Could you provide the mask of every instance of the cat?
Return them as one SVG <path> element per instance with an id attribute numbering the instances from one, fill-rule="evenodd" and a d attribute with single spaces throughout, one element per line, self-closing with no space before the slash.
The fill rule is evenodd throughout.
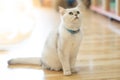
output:
<path id="1" fill-rule="evenodd" d="M 79 49 L 82 38 L 81 21 L 82 18 L 81 17 L 80 5 L 76 6 L 78 7 L 70 8 L 68 8 L 66 9 L 62 7 L 59 7 L 59 11 L 61 18 L 61 22 L 58 28 L 52 31 L 49 35 L 47 40 L 46 41 L 42 54 L 41 58 L 18 58 L 9 60 L 8 63 L 9 65 L 16 64 L 34 64 L 39 65 L 46 69 L 54 70 L 56 71 L 63 70 L 63 74 L 66 75 L 70 75 L 78 70 L 75 69 L 75 63 L 76 59 Z"/>

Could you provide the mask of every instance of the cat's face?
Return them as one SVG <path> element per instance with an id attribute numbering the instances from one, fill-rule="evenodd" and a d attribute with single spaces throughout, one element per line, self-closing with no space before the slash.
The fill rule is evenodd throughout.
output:
<path id="1" fill-rule="evenodd" d="M 74 30 L 78 29 L 80 27 L 81 23 L 81 13 L 79 8 L 78 7 L 69 9 L 65 9 L 61 7 L 60 6 L 59 11 L 61 15 L 61 17 L 66 27 L 70 28 Z"/>

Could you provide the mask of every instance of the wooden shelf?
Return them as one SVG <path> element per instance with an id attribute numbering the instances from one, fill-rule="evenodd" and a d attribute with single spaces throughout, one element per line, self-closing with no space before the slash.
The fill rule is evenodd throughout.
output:
<path id="1" fill-rule="evenodd" d="M 91 8 L 90 6 L 91 10 L 92 10 L 99 13 L 114 19 L 120 21 L 120 0 L 115 0 L 115 10 L 113 11 L 112 12 L 110 8 L 112 8 L 110 6 L 110 2 L 112 1 L 108 0 L 101 0 L 102 2 L 101 6 L 102 7 L 98 6 L 98 0 L 91 0 Z"/>

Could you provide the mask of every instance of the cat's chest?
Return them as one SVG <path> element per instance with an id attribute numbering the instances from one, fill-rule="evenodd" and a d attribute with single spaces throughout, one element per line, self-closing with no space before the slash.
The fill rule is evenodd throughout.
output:
<path id="1" fill-rule="evenodd" d="M 71 35 L 70 37 L 69 35 L 67 39 L 69 39 L 65 41 L 68 41 L 69 40 L 68 44 L 70 45 L 68 46 L 74 47 L 78 46 L 80 42 L 80 36 L 76 35 Z"/>
<path id="2" fill-rule="evenodd" d="M 64 44 L 69 45 L 67 46 L 75 47 L 79 45 L 81 40 L 81 37 L 80 32 L 76 34 L 72 34 L 68 32 L 64 33 L 66 34 L 62 34 L 64 35 L 62 36 Z"/>
<path id="3" fill-rule="evenodd" d="M 72 47 L 70 48 L 78 47 L 81 41 L 82 37 L 82 32 L 80 30 L 78 33 L 72 34 L 64 28 L 63 27 L 60 31 L 59 35 L 60 43 L 66 47 L 70 46 L 69 47 L 69 48 Z"/>

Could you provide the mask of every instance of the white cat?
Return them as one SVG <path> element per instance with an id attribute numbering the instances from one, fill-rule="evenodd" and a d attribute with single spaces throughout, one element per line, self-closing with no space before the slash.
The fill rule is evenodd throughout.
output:
<path id="1" fill-rule="evenodd" d="M 78 51 L 79 51 L 79 48 L 82 37 L 81 28 L 80 30 L 81 24 L 81 17 L 80 6 L 76 6 L 78 7 L 67 9 L 65 9 L 61 7 L 59 7 L 59 12 L 61 16 L 61 23 L 57 30 L 52 31 L 48 38 L 44 47 L 43 54 L 42 52 L 42 57 L 40 58 L 18 58 L 9 60 L 8 63 L 9 65 L 16 64 L 31 64 L 42 65 L 42 67 L 47 69 L 59 71 L 57 70 L 63 70 L 64 75 L 70 75 L 74 72 L 76 72 L 75 65 L 75 63 Z"/>

